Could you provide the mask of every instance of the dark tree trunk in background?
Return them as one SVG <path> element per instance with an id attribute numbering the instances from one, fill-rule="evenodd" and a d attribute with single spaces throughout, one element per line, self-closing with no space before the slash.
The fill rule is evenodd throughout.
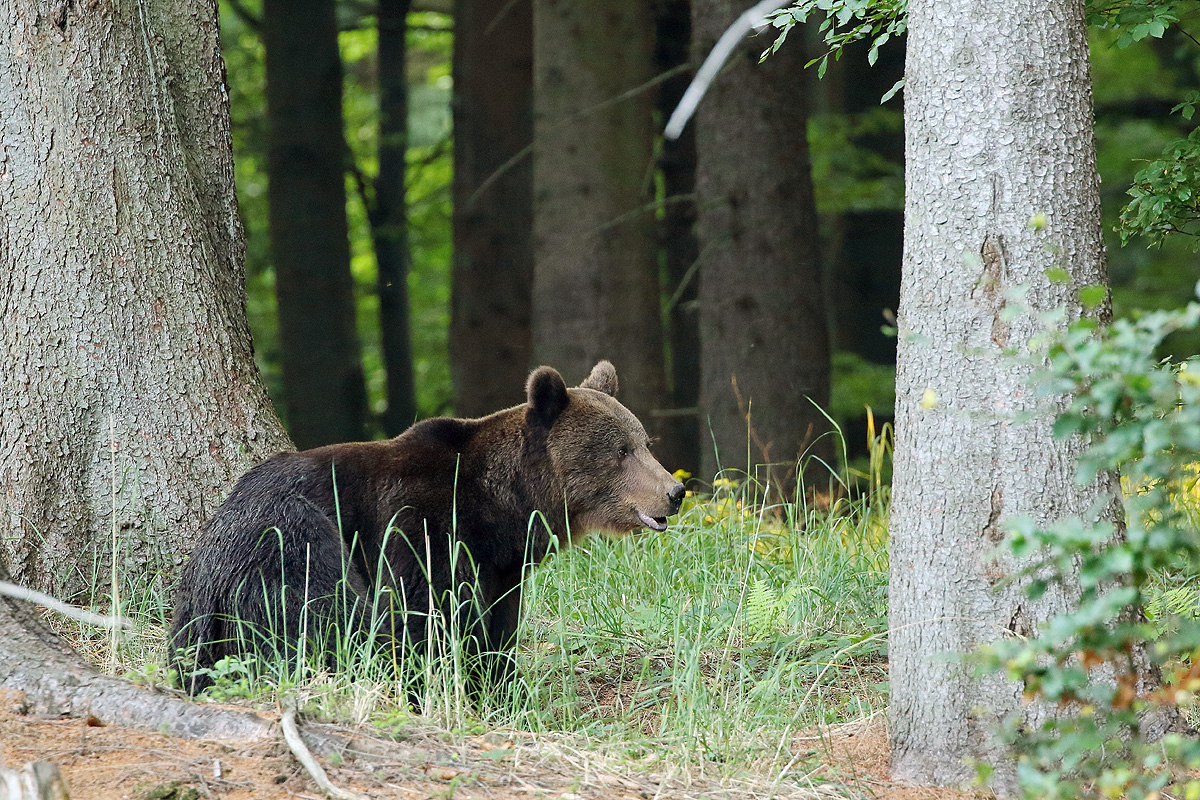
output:
<path id="1" fill-rule="evenodd" d="M 654 23 L 647 0 L 614 3 L 609 0 L 534 0 L 534 230 L 533 343 L 535 360 L 558 367 L 571 384 L 583 379 L 599 359 L 611 359 L 621 377 L 621 399 L 643 422 L 652 435 L 661 433 L 665 398 L 664 354 L 654 214 L 651 207 L 653 179 L 653 87 L 646 86 L 653 76 Z"/>
<path id="2" fill-rule="evenodd" d="M 408 95 L 406 71 L 406 33 L 410 0 L 378 0 L 379 113 L 378 175 L 375 183 L 374 202 L 370 219 L 378 270 L 378 285 L 382 353 L 387 381 L 387 408 L 383 418 L 383 426 L 387 436 L 395 436 L 411 425 L 416 416 L 416 406 L 409 319 L 408 270 L 410 256 L 406 204 L 406 170 Z"/>
<path id="3" fill-rule="evenodd" d="M 662 173 L 664 202 L 659 221 L 660 242 L 665 271 L 665 290 L 670 304 L 667 310 L 671 415 L 664 420 L 662 444 L 658 448 L 660 458 L 674 469 L 682 468 L 700 479 L 701 426 L 699 416 L 700 352 L 698 316 L 699 250 L 695 232 L 696 208 L 694 199 L 696 159 L 694 126 L 689 125 L 677 140 L 663 139 L 659 166 Z M 691 39 L 690 0 L 658 0 L 656 7 L 656 35 L 655 62 L 661 74 L 689 62 Z M 658 90 L 657 103 L 663 125 L 677 105 L 693 76 L 690 70 L 665 80 Z"/>
<path id="4" fill-rule="evenodd" d="M 455 11 L 454 88 L 454 210 L 453 227 L 454 249 L 451 308 L 450 355 L 456 414 L 475 417 L 524 401 L 524 380 L 531 366 L 530 303 L 533 270 L 532 231 L 532 17 L 532 0 L 458 0 Z"/>
<path id="5" fill-rule="evenodd" d="M 365 389 L 356 328 L 356 312 L 350 271 L 345 188 L 346 149 L 343 136 L 341 68 L 333 0 L 264 0 L 263 13 L 268 124 L 269 220 L 276 279 L 282 371 L 289 430 L 300 448 L 363 438 L 366 408 Z"/>
<path id="6" fill-rule="evenodd" d="M 107 574 L 116 529 L 119 571 L 141 576 L 167 575 L 190 549 L 201 526 L 236 478 L 252 464 L 290 445 L 258 380 L 247 322 L 243 271 L 244 241 L 235 203 L 228 103 L 213 3 L 149 0 L 136 4 L 64 4 L 52 15 L 40 0 L 10 0 L 0 4 L 0 265 L 0 555 L 22 583 L 70 595 L 91 586 L 96 573 Z"/>
<path id="7" fill-rule="evenodd" d="M 830 367 L 826 313 L 816 241 L 816 216 L 807 146 L 803 48 L 792 42 L 761 64 L 757 59 L 770 40 L 764 37 L 742 43 L 699 107 L 696 120 L 698 231 L 701 245 L 700 326 L 702 377 L 701 384 L 703 476 L 709 480 L 719 468 L 749 469 L 787 497 L 796 491 L 798 459 L 807 454 L 831 459 L 834 451 L 826 420 L 810 400 L 825 407 L 829 399 Z M 724 30 L 746 6 L 736 0 L 693 0 L 693 27 L 698 53 L 707 53 Z M 815 463 L 804 474 L 805 486 L 825 489 L 829 472 Z M 770 463 L 769 474 L 758 466 Z"/>

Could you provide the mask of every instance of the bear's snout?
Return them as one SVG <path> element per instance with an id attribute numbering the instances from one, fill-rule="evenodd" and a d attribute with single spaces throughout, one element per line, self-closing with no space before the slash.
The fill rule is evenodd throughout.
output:
<path id="1" fill-rule="evenodd" d="M 681 507 L 683 499 L 685 495 L 685 486 L 681 483 L 676 483 L 668 493 L 667 496 L 669 503 L 669 512 L 667 516 L 672 516 L 678 513 Z"/>

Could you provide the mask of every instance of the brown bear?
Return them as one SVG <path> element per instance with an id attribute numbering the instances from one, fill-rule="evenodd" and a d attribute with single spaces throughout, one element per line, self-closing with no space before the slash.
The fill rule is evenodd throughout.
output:
<path id="1" fill-rule="evenodd" d="M 431 616 L 441 616 L 440 630 L 459 637 L 471 662 L 472 689 L 501 685 L 513 677 L 512 651 L 519 617 L 523 575 L 547 556 L 554 536 L 561 547 L 588 531 L 625 533 L 644 526 L 662 531 L 679 508 L 685 489 L 654 458 L 644 426 L 616 399 L 617 377 L 612 364 L 602 360 L 579 387 L 568 389 L 558 371 L 542 366 L 526 382 L 527 403 L 478 419 L 436 418 L 417 423 L 396 438 L 385 441 L 341 444 L 273 456 L 243 476 L 206 526 L 200 542 L 181 574 L 169 643 L 173 666 L 192 694 L 210 685 L 209 669 L 225 655 L 295 656 L 300 646 L 320 648 L 332 666 L 333 638 L 349 631 L 375 643 L 421 650 Z"/>

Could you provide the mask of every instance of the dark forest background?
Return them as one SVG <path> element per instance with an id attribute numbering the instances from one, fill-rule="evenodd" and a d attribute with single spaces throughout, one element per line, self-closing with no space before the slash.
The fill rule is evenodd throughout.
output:
<path id="1" fill-rule="evenodd" d="M 743 6 L 722 0 L 638 0 L 612 8 L 602 0 L 561 4 L 531 0 L 301 0 L 221 0 L 222 35 L 231 94 L 239 199 L 247 240 L 248 302 L 257 358 L 275 405 L 299 447 L 397 434 L 415 419 L 442 414 L 479 415 L 522 400 L 523 375 L 536 363 L 549 363 L 577 382 L 597 358 L 611 358 L 622 375 L 622 399 L 648 424 L 664 465 L 710 481 L 718 468 L 773 463 L 781 487 L 794 481 L 797 458 L 839 454 L 809 396 L 842 428 L 851 461 L 866 451 L 867 406 L 878 425 L 891 416 L 895 360 L 894 317 L 900 274 L 903 191 L 902 95 L 878 102 L 903 74 L 904 42 L 889 41 L 871 67 L 864 48 L 850 47 L 821 80 L 804 63 L 821 52 L 819 38 L 793 35 L 776 57 L 757 63 L 771 36 L 755 37 L 734 55 L 679 142 L 663 141 L 661 128 L 707 49 Z M 1136 238 L 1123 247 L 1115 230 L 1135 173 L 1193 125 L 1170 109 L 1200 83 L 1200 47 L 1174 27 L 1165 36 L 1118 48 L 1115 34 L 1092 32 L 1095 102 L 1105 225 L 1116 314 L 1175 306 L 1191 298 L 1198 275 L 1191 237 L 1168 237 L 1160 247 Z M 1200 341 L 1173 340 L 1175 357 L 1200 353 Z"/>

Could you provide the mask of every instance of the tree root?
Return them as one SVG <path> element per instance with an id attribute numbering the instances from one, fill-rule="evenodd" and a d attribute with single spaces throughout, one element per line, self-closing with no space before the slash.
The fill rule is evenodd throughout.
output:
<path id="1" fill-rule="evenodd" d="M 290 705 L 284 712 L 281 721 L 281 726 L 286 743 L 298 762 L 302 765 L 325 795 L 336 800 L 365 800 L 364 796 L 335 786 L 329 779 L 323 768 L 315 759 L 301 738 L 296 721 L 296 708 Z"/>
<path id="2" fill-rule="evenodd" d="M 22 769 L 14 770 L 0 768 L 0 800 L 70 800 L 67 787 L 57 764 L 45 760 L 26 764 Z"/>

